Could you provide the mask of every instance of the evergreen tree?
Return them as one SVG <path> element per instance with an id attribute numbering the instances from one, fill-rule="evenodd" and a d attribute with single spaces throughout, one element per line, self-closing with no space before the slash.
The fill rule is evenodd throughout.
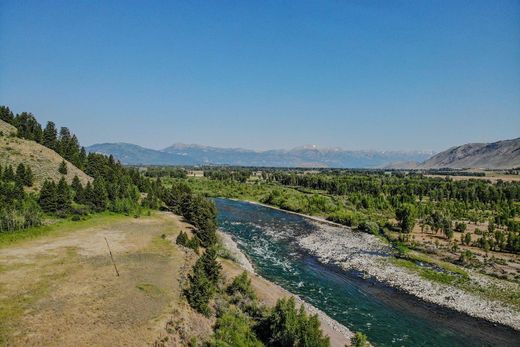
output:
<path id="1" fill-rule="evenodd" d="M 53 150 L 58 151 L 58 136 L 56 127 L 54 122 L 50 121 L 49 121 L 46 126 L 43 132 L 43 135 L 42 144 L 47 147 Z"/>
<path id="2" fill-rule="evenodd" d="M 89 202 L 93 205 L 96 210 L 101 211 L 105 210 L 107 206 L 108 195 L 103 178 L 96 178 L 93 183 L 92 192 Z"/>
<path id="3" fill-rule="evenodd" d="M 78 203 L 81 203 L 83 196 L 83 187 L 77 175 L 75 175 L 72 181 L 71 186 L 72 190 L 74 194 L 74 201 Z"/>
<path id="4" fill-rule="evenodd" d="M 67 167 L 67 163 L 63 160 L 60 164 L 59 169 L 58 167 L 58 172 L 63 175 L 66 175 L 68 171 Z"/>
<path id="5" fill-rule="evenodd" d="M 12 111 L 6 106 L 0 106 L 0 120 L 1 120 L 10 124 L 13 124 L 14 120 L 14 116 Z"/>
<path id="6" fill-rule="evenodd" d="M 40 193 L 38 202 L 43 211 L 47 212 L 47 213 L 51 212 L 55 212 L 57 209 L 57 191 L 55 183 L 52 181 L 46 180 L 43 184 Z"/>
<path id="7" fill-rule="evenodd" d="M 62 177 L 59 182 L 56 188 L 56 199 L 57 209 L 61 211 L 66 211 L 70 209 L 71 203 L 71 198 L 70 189 L 66 182 L 64 177 Z"/>
<path id="8" fill-rule="evenodd" d="M 25 170 L 25 174 L 24 185 L 28 187 L 32 187 L 33 183 L 34 177 L 32 170 L 28 165 Z"/>
<path id="9" fill-rule="evenodd" d="M 212 247 L 206 249 L 206 250 L 203 254 L 198 261 L 202 262 L 207 278 L 215 285 L 217 284 L 221 274 L 222 266 L 218 263 L 217 258 L 217 253 L 216 249 L 213 245 Z"/>
<path id="10" fill-rule="evenodd" d="M 23 186 L 26 180 L 26 173 L 25 166 L 21 163 L 17 165 L 16 172 L 16 176 L 15 178 L 16 182 Z"/>
<path id="11" fill-rule="evenodd" d="M 3 177 L 4 181 L 15 181 L 16 177 L 12 166 L 10 165 L 9 165 L 4 169 L 3 173 Z"/>
<path id="12" fill-rule="evenodd" d="M 193 273 L 188 276 L 189 287 L 183 291 L 190 306 L 200 313 L 209 316 L 210 313 L 209 302 L 213 295 L 214 291 L 214 287 L 211 281 L 207 278 L 203 263 L 198 260 L 193 268 Z"/>

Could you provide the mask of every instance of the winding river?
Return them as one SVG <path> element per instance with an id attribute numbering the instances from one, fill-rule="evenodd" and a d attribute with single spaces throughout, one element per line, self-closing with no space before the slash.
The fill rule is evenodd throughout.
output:
<path id="1" fill-rule="evenodd" d="M 358 272 L 346 272 L 333 266 L 323 264 L 300 248 L 294 240 L 305 235 L 320 227 L 301 216 L 245 202 L 225 199 L 215 199 L 218 212 L 219 228 L 233 237 L 242 251 L 247 255 L 260 275 L 299 296 L 353 331 L 363 331 L 375 346 L 520 346 L 520 333 L 510 328 L 498 325 L 419 300 L 412 296 L 389 287 L 376 281 L 363 279 Z"/>

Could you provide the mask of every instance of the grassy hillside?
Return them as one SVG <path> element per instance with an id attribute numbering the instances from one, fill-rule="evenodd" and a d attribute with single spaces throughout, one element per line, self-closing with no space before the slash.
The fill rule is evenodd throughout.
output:
<path id="1" fill-rule="evenodd" d="M 39 188 L 47 178 L 58 182 L 62 175 L 58 171 L 59 165 L 64 159 L 54 151 L 33 141 L 26 140 L 11 136 L 9 135 L 16 132 L 16 128 L 0 120 L 0 166 L 12 165 L 15 170 L 19 163 L 30 166 L 34 175 L 34 184 L 35 188 Z M 67 162 L 68 173 L 64 176 L 69 184 L 76 174 L 84 185 L 93 179 L 69 162 Z"/>

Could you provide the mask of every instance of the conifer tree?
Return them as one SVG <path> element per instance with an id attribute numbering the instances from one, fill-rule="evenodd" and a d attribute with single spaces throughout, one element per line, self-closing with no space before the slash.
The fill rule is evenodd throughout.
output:
<path id="1" fill-rule="evenodd" d="M 68 211 L 71 205 L 71 196 L 69 187 L 66 182 L 64 177 L 62 177 L 59 182 L 56 188 L 56 199 L 57 209 L 61 211 Z"/>
<path id="2" fill-rule="evenodd" d="M 28 187 L 32 187 L 33 183 L 34 176 L 32 170 L 28 165 L 25 170 L 25 174 L 24 185 Z"/>
<path id="3" fill-rule="evenodd" d="M 72 181 L 71 186 L 72 191 L 73 189 L 74 197 L 74 201 L 81 204 L 83 192 L 83 187 L 77 175 L 75 175 Z"/>
<path id="4" fill-rule="evenodd" d="M 200 257 L 198 261 L 202 262 L 207 278 L 215 285 L 217 284 L 221 274 L 222 266 L 218 263 L 217 258 L 217 254 L 216 249 L 213 245 L 212 247 L 206 249 L 202 256 Z"/>
<path id="5" fill-rule="evenodd" d="M 44 212 L 55 212 L 57 209 L 57 191 L 55 183 L 52 181 L 46 180 L 43 184 L 40 193 L 38 202 Z"/>
<path id="6" fill-rule="evenodd" d="M 21 163 L 17 165 L 15 177 L 16 182 L 22 185 L 23 186 L 26 179 L 26 173 L 25 166 Z"/>
<path id="7" fill-rule="evenodd" d="M 66 175 L 68 171 L 66 162 L 63 160 L 60 164 L 59 169 L 58 167 L 58 172 L 63 175 Z"/>
<path id="8" fill-rule="evenodd" d="M 197 261 L 193 269 L 193 273 L 188 276 L 189 287 L 184 290 L 184 293 L 191 307 L 200 313 L 209 316 L 210 313 L 209 302 L 214 292 L 214 287 L 210 280 L 208 279 L 202 262 Z"/>
<path id="9" fill-rule="evenodd" d="M 46 126 L 43 132 L 43 136 L 42 143 L 45 146 L 53 150 L 58 151 L 58 141 L 57 130 L 54 122 L 50 121 L 49 121 Z"/>
<path id="10" fill-rule="evenodd" d="M 6 181 L 15 181 L 16 176 L 15 175 L 13 168 L 11 165 L 8 165 L 4 170 L 3 175 L 3 179 Z"/>

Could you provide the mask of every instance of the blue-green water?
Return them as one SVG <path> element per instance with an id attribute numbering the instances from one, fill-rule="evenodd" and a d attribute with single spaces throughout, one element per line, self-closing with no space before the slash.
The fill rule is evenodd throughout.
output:
<path id="1" fill-rule="evenodd" d="M 520 346 L 520 334 L 512 329 L 502 326 L 495 326 L 491 323 L 462 314 L 458 312 L 427 303 L 375 281 L 362 279 L 356 272 L 346 272 L 338 268 L 322 264 L 314 257 L 301 250 L 294 240 L 313 231 L 317 226 L 304 217 L 244 202 L 222 199 L 215 199 L 218 211 L 218 219 L 220 228 L 234 237 L 242 251 L 248 256 L 259 274 L 276 283 L 327 313 L 331 317 L 354 331 L 363 331 L 375 346 Z"/>

